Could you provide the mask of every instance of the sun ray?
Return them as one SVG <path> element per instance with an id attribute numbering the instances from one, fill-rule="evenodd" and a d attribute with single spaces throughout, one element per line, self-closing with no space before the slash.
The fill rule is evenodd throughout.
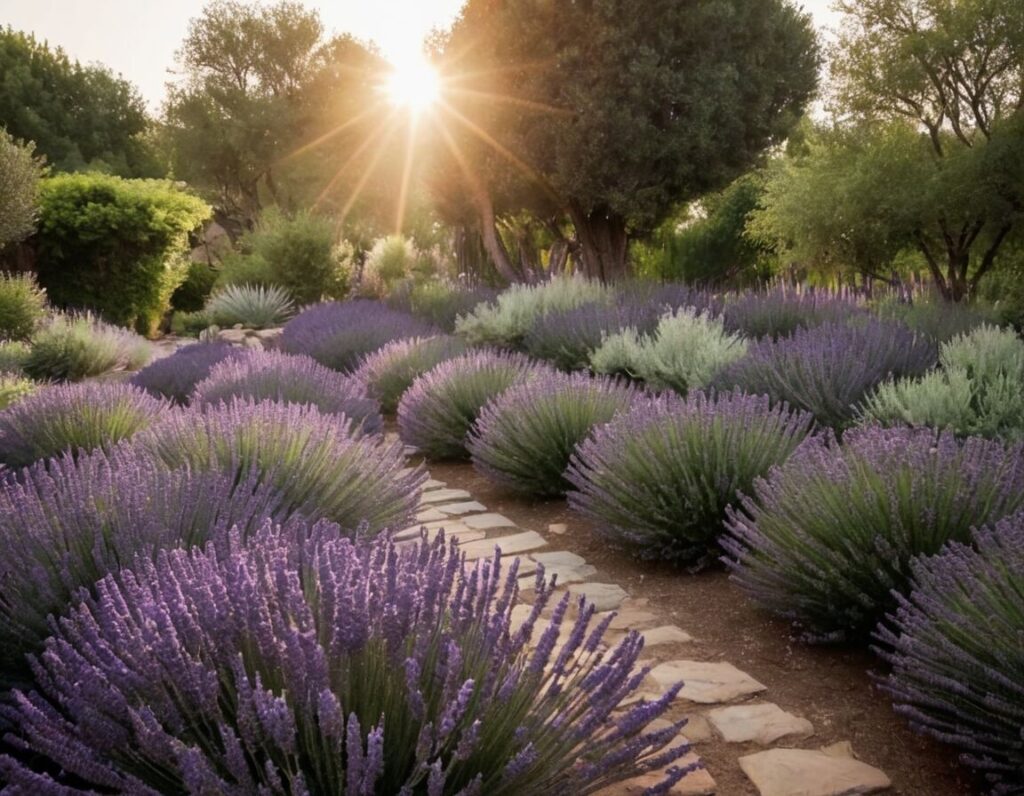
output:
<path id="1" fill-rule="evenodd" d="M 450 94 L 457 94 L 481 98 L 500 103 L 510 104 L 533 109 L 557 115 L 570 116 L 574 115 L 573 111 L 539 102 L 496 93 L 454 86 L 448 86 L 445 91 Z"/>
<path id="2" fill-rule="evenodd" d="M 394 118 L 383 136 L 379 139 L 377 149 L 345 204 L 339 215 L 339 224 L 342 224 L 355 204 L 377 166 L 395 130 Z"/>
<path id="3" fill-rule="evenodd" d="M 380 108 L 379 103 L 370 106 L 362 112 L 313 140 L 301 146 L 297 149 L 285 155 L 278 161 L 278 165 L 285 163 L 317 147 L 369 117 L 369 116 Z"/>
<path id="4" fill-rule="evenodd" d="M 323 203 L 334 187 L 347 170 L 375 141 L 379 141 L 378 135 L 383 128 L 394 123 L 395 114 L 391 113 L 387 116 L 369 133 L 364 141 L 355 151 L 350 154 L 318 196 L 314 203 L 314 208 Z"/>
<path id="5" fill-rule="evenodd" d="M 418 128 L 418 116 L 414 114 L 410 120 L 406 144 L 405 160 L 399 194 L 398 201 L 396 224 L 396 234 L 401 234 L 404 226 L 405 215 L 413 164 L 413 160 Z"/>

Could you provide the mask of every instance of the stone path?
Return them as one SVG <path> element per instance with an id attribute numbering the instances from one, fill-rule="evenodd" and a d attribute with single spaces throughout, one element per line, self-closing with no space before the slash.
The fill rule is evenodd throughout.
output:
<path id="1" fill-rule="evenodd" d="M 515 607 L 512 620 L 522 622 L 527 617 L 536 568 L 542 565 L 547 576 L 557 574 L 558 591 L 583 595 L 596 604 L 599 619 L 615 611 L 607 640 L 614 645 L 631 628 L 645 635 L 644 665 L 652 668 L 639 692 L 627 701 L 654 700 L 680 680 L 685 684 L 666 718 L 674 721 L 689 718 L 683 733 L 694 745 L 695 752 L 683 764 L 694 761 L 701 742 L 715 737 L 727 743 L 764 746 L 766 750 L 738 757 L 738 764 L 760 796 L 847 796 L 880 792 L 891 787 L 885 773 L 857 760 L 848 742 L 821 748 L 792 748 L 815 735 L 810 722 L 769 701 L 769 687 L 725 661 L 693 660 L 687 656 L 687 645 L 694 640 L 684 628 L 665 623 L 647 600 L 630 596 L 618 584 L 603 582 L 597 569 L 572 552 L 557 549 L 557 537 L 566 532 L 565 526 L 551 526 L 545 535 L 533 529 L 522 529 L 506 517 L 489 511 L 466 491 L 431 479 L 426 485 L 417 524 L 396 534 L 400 542 L 415 539 L 424 527 L 431 536 L 442 532 L 455 537 L 469 561 L 491 556 L 498 545 L 506 556 L 519 556 L 523 603 Z M 717 793 L 714 772 L 702 768 L 687 776 L 669 792 L 671 796 L 694 796 Z M 600 792 L 599 796 L 637 796 L 661 778 L 651 774 Z"/>

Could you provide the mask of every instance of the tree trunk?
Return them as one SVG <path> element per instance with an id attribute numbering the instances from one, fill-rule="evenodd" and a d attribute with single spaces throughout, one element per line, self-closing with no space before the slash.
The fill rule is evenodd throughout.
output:
<path id="1" fill-rule="evenodd" d="M 494 210 L 492 198 L 486 187 L 475 179 L 469 179 L 469 185 L 473 200 L 479 214 L 481 234 L 484 248 L 491 259 L 499 275 L 505 282 L 510 284 L 517 281 L 517 274 L 508 251 L 501 238 L 497 228 L 497 221 Z"/>
<path id="2" fill-rule="evenodd" d="M 612 213 L 596 210 L 586 213 L 575 202 L 570 207 L 570 214 L 575 228 L 585 275 L 606 282 L 615 281 L 627 277 L 627 259 L 628 237 L 625 219 Z"/>

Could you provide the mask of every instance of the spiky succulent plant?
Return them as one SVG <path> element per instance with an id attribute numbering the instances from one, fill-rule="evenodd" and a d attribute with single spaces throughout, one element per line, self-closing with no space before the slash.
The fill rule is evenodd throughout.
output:
<path id="1" fill-rule="evenodd" d="M 230 285 L 218 291 L 209 299 L 204 308 L 204 313 L 211 322 L 219 326 L 233 326 L 240 324 L 246 327 L 260 329 L 281 325 L 294 315 L 294 304 L 288 291 L 278 286 L 246 285 Z"/>

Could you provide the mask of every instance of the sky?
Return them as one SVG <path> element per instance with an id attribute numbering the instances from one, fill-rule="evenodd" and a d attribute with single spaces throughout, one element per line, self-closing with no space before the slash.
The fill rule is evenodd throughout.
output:
<path id="1" fill-rule="evenodd" d="M 99 62 L 136 84 L 153 110 L 159 110 L 166 82 L 173 79 L 175 53 L 184 38 L 189 20 L 200 12 L 205 0 L 0 0 L 0 24 L 33 33 L 82 62 Z M 336 33 L 348 32 L 363 40 L 375 42 L 385 56 L 393 57 L 416 46 L 425 34 L 435 27 L 446 27 L 455 17 L 464 0 L 336 0 L 327 3 L 307 0 L 306 5 L 319 11 L 326 28 Z M 818 27 L 833 25 L 836 18 L 829 10 L 830 0 L 804 0 L 801 4 L 812 14 Z"/>

